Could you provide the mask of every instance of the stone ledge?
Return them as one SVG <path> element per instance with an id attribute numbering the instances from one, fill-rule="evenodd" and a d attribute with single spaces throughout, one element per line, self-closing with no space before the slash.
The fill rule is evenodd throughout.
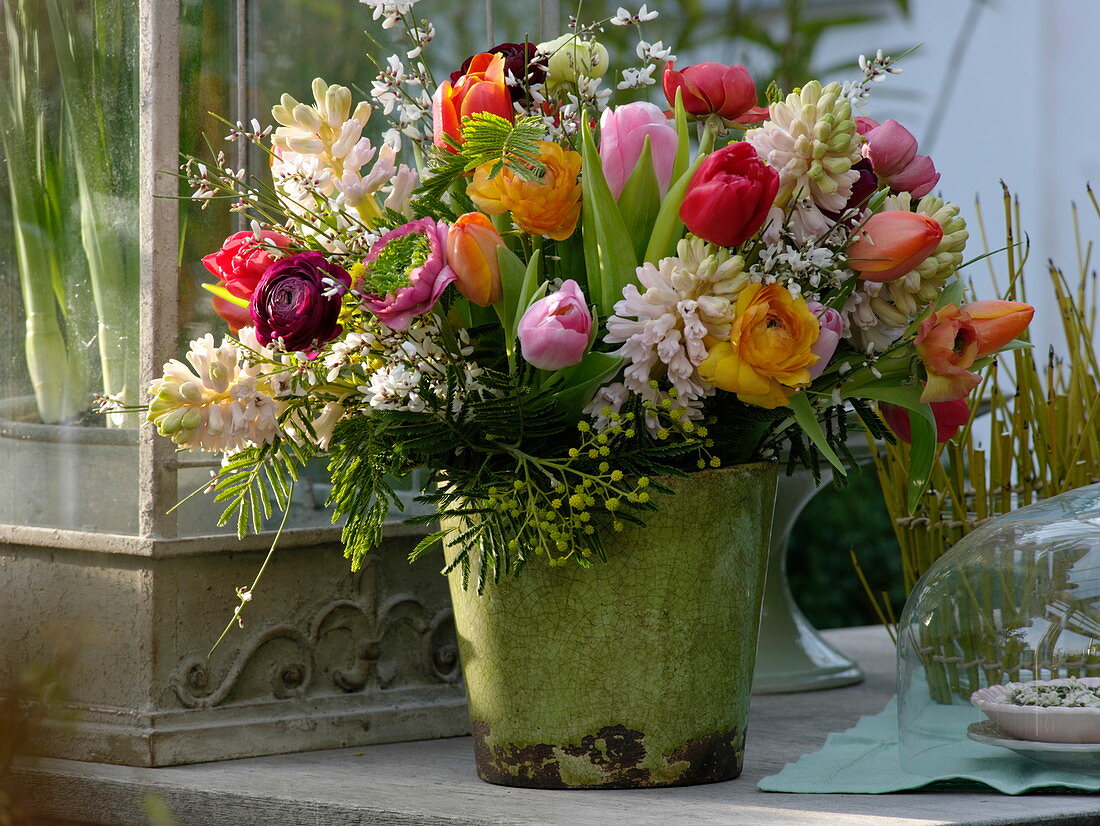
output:
<path id="1" fill-rule="evenodd" d="M 552 792 L 494 787 L 479 781 L 474 773 L 470 740 L 464 737 L 155 769 L 143 769 L 45 759 L 19 769 L 14 790 L 29 809 L 41 816 L 102 826 L 149 826 L 142 800 L 155 795 L 176 815 L 179 826 L 252 826 L 362 826 L 366 824 L 449 826 L 456 824 L 539 824 L 662 826 L 670 824 L 743 824 L 747 826 L 902 826 L 1024 824 L 1031 826 L 1084 826 L 1100 822 L 1100 797 L 1080 795 L 1032 795 L 1016 798 L 989 793 L 920 793 L 873 796 L 760 794 L 755 783 L 802 753 L 819 747 L 828 732 L 848 727 L 862 714 L 878 712 L 893 691 L 893 650 L 881 627 L 827 632 L 826 638 L 859 661 L 868 678 L 861 686 L 804 694 L 754 697 L 744 775 L 738 780 L 705 786 L 640 791 Z"/>

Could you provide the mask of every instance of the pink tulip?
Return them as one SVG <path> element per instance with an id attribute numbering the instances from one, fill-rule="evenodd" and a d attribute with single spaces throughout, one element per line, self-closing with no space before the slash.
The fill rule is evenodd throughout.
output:
<path id="1" fill-rule="evenodd" d="M 842 316 L 834 309 L 826 307 L 817 302 L 811 301 L 806 304 L 811 312 L 818 318 L 820 329 L 817 340 L 811 348 L 811 352 L 819 359 L 807 368 L 812 379 L 818 378 L 828 365 L 841 339 L 844 326 Z"/>
<path id="2" fill-rule="evenodd" d="M 517 331 L 523 357 L 529 363 L 542 370 L 556 370 L 572 366 L 580 362 L 587 351 L 592 327 L 592 318 L 584 296 L 574 280 L 566 280 L 560 290 L 533 303 L 522 316 Z"/>
<path id="3" fill-rule="evenodd" d="M 912 271 L 934 252 L 943 237 L 942 226 L 930 216 L 901 210 L 889 210 L 871 216 L 856 234 L 847 251 L 848 265 L 862 280 L 883 283 L 898 279 Z"/>
<path id="4" fill-rule="evenodd" d="M 918 145 L 914 136 L 903 126 L 891 119 L 879 124 L 868 118 L 857 118 L 857 131 L 866 139 L 862 149 L 863 156 L 869 160 L 880 182 L 889 186 L 895 192 L 906 191 L 919 198 L 929 193 L 940 178 L 930 157 L 917 154 Z"/>
<path id="5" fill-rule="evenodd" d="M 675 129 L 657 106 L 647 102 L 634 102 L 612 109 L 606 109 L 601 118 L 601 137 L 599 151 L 603 171 L 613 196 L 618 199 L 628 179 L 639 161 L 647 136 L 650 142 L 653 163 L 662 199 L 668 188 L 678 144 L 678 137 Z"/>

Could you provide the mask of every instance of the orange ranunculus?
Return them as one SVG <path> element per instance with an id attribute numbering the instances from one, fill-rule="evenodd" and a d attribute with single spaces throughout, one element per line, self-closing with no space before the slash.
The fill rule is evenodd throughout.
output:
<path id="1" fill-rule="evenodd" d="M 710 346 L 707 357 L 698 368 L 702 378 L 720 388 L 737 394 L 741 401 L 770 409 L 787 405 L 789 397 L 800 387 L 810 385 L 811 377 L 808 369 L 818 358 L 811 350 L 819 335 L 820 323 L 802 297 L 794 297 L 786 287 L 777 284 L 767 285 L 753 283 L 744 288 L 738 297 L 729 341 L 719 341 Z"/>
<path id="2" fill-rule="evenodd" d="M 475 304 L 486 307 L 500 300 L 503 293 L 497 251 L 504 242 L 490 220 L 481 212 L 470 212 L 459 217 L 450 228 L 447 243 L 447 262 L 456 276 L 456 286 L 460 293 Z"/>
<path id="3" fill-rule="evenodd" d="M 487 112 L 497 115 L 510 121 L 514 121 L 514 110 L 511 97 L 505 81 L 505 57 L 499 54 L 483 53 L 473 57 L 465 74 L 455 83 L 444 81 L 438 88 L 433 98 L 432 108 L 434 140 L 436 146 L 451 152 L 456 151 L 444 139 L 445 134 L 460 144 L 463 140 L 461 129 L 462 118 L 481 112 Z"/>
<path id="4" fill-rule="evenodd" d="M 544 165 L 545 171 L 542 179 L 528 180 L 505 168 L 501 169 L 495 177 L 489 178 L 495 162 L 486 162 L 475 170 L 473 179 L 467 187 L 467 194 L 480 210 L 490 215 L 511 212 L 513 220 L 521 230 L 532 235 L 544 235 L 556 240 L 565 240 L 574 232 L 581 209 L 581 186 L 577 179 L 581 168 L 581 157 L 576 151 L 564 150 L 559 144 L 540 141 L 539 161 Z"/>
<path id="5" fill-rule="evenodd" d="M 900 210 L 891 210 L 873 215 L 859 231 L 857 239 L 847 249 L 848 266 L 857 273 L 862 280 L 876 282 L 889 282 L 908 274 L 933 253 L 943 237 L 943 229 L 936 220 L 926 215 Z"/>
<path id="6" fill-rule="evenodd" d="M 1026 329 L 1034 313 L 1033 307 L 1022 303 L 990 300 L 959 306 L 951 304 L 929 315 L 921 324 L 915 342 L 915 347 L 927 370 L 928 380 L 919 400 L 927 403 L 949 401 L 965 397 L 980 383 L 980 376 L 969 371 L 977 358 L 991 354 L 1011 341 Z"/>

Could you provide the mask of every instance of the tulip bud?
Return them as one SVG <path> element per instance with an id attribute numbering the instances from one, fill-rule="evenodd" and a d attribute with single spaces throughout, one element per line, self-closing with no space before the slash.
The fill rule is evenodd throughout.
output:
<path id="1" fill-rule="evenodd" d="M 943 229 L 937 221 L 926 215 L 899 210 L 891 210 L 873 215 L 858 232 L 857 240 L 850 244 L 847 251 L 848 265 L 862 280 L 882 283 L 895 280 L 909 273 L 933 253 L 943 237 Z"/>
<path id="2" fill-rule="evenodd" d="M 460 293 L 475 304 L 485 307 L 495 303 L 501 299 L 503 293 L 497 251 L 504 244 L 503 240 L 490 220 L 481 212 L 471 212 L 460 216 L 450 228 L 447 241 L 447 261 L 456 277 L 456 286 Z"/>
<path id="3" fill-rule="evenodd" d="M 652 161 L 661 196 L 665 194 L 669 185 L 678 144 L 678 135 L 662 111 L 656 106 L 647 102 L 634 102 L 612 109 L 606 109 L 601 117 L 599 153 L 604 174 L 613 196 L 618 200 L 627 181 L 639 161 L 647 136 L 650 141 Z"/>
<path id="4" fill-rule="evenodd" d="M 755 83 L 743 65 L 729 66 L 720 63 L 706 62 L 689 66 L 679 71 L 675 70 L 673 62 L 668 62 L 662 78 L 662 87 L 670 106 L 675 106 L 676 92 L 680 91 L 683 105 L 687 114 L 701 118 L 713 113 L 729 121 L 735 120 L 754 108 L 757 98 Z"/>
<path id="5" fill-rule="evenodd" d="M 520 320 L 517 331 L 523 357 L 529 363 L 542 370 L 557 370 L 575 365 L 582 360 L 588 348 L 592 325 L 592 318 L 584 297 L 575 281 L 566 279 L 559 291 L 535 302 L 529 307 Z"/>
<path id="6" fill-rule="evenodd" d="M 607 70 L 609 62 L 608 50 L 596 40 L 582 40 L 576 34 L 568 33 L 538 45 L 539 53 L 546 56 L 547 71 L 546 82 L 549 91 L 554 92 L 563 84 L 575 84 L 579 76 L 583 76 L 597 79 L 603 77 Z"/>
<path id="7" fill-rule="evenodd" d="M 1034 316 L 1034 308 L 1026 303 L 996 300 L 985 300 L 964 305 L 961 309 L 970 316 L 971 323 L 978 336 L 978 357 L 988 355 L 998 350 L 1022 334 Z"/>

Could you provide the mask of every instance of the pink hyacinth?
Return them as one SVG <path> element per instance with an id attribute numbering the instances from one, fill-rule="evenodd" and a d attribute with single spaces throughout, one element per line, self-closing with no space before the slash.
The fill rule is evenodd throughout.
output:
<path id="1" fill-rule="evenodd" d="M 641 156 L 646 138 L 650 141 L 652 159 L 661 197 L 665 194 L 669 185 L 678 144 L 678 135 L 663 112 L 656 106 L 647 102 L 634 102 L 612 109 L 606 109 L 601 118 L 601 137 L 599 151 L 603 171 L 613 196 L 618 199 Z"/>

